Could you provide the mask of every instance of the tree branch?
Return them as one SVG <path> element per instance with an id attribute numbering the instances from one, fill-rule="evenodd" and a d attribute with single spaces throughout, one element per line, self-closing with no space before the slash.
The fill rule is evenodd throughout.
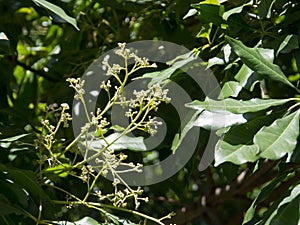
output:
<path id="1" fill-rule="evenodd" d="M 48 80 L 54 82 L 60 82 L 61 80 L 57 78 L 52 76 L 45 72 L 40 70 L 37 70 L 33 68 L 30 66 L 26 65 L 26 64 L 21 62 L 17 60 L 16 59 L 16 64 L 31 72 Z"/>

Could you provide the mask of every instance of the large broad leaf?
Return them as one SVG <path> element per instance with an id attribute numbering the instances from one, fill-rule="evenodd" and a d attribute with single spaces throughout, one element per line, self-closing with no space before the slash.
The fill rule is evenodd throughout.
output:
<path id="1" fill-rule="evenodd" d="M 118 133 L 113 133 L 105 138 L 106 140 L 99 138 L 93 139 L 91 140 L 87 140 L 87 142 L 82 142 L 82 144 L 86 144 L 87 145 L 91 148 L 95 150 L 99 150 L 102 149 L 107 146 L 107 143 L 109 143 L 108 149 L 113 150 L 121 150 L 128 149 L 134 151 L 147 151 L 147 148 L 144 142 L 144 138 L 142 137 L 132 137 L 124 135 L 120 136 L 122 134 Z"/>
<path id="2" fill-rule="evenodd" d="M 291 100 L 292 99 L 252 99 L 247 101 L 237 100 L 229 98 L 219 101 L 214 100 L 207 97 L 206 98 L 204 102 L 197 100 L 196 100 L 190 103 L 187 103 L 186 106 L 187 107 L 202 111 L 202 110 L 217 111 L 215 112 L 222 111 L 227 111 L 238 114 L 250 112 L 255 112 L 266 109 L 272 106 L 276 106 L 281 105 Z"/>
<path id="3" fill-rule="evenodd" d="M 225 162 L 231 162 L 238 165 L 243 164 L 247 162 L 254 162 L 259 159 L 258 155 L 259 151 L 259 148 L 255 145 L 242 145 L 244 144 L 238 145 L 232 145 L 224 141 L 220 140 L 216 146 L 215 153 L 215 166 L 217 166 Z"/>
<path id="4" fill-rule="evenodd" d="M 230 44 L 234 51 L 241 59 L 246 65 L 254 71 L 262 75 L 263 77 L 277 81 L 285 84 L 296 89 L 292 83 L 290 83 L 290 82 L 281 70 L 278 65 L 274 64 L 270 62 L 264 57 L 260 53 L 257 49 L 253 48 L 249 48 L 242 43 L 241 41 L 237 40 L 234 39 L 227 36 L 226 39 L 229 44 Z"/>
<path id="5" fill-rule="evenodd" d="M 265 158 L 276 160 L 282 157 L 287 153 L 289 153 L 293 151 L 297 143 L 297 139 L 299 134 L 299 118 L 300 110 L 299 110 L 291 114 L 282 118 L 275 120 L 270 126 L 264 127 L 254 136 L 254 144 L 258 146 L 261 152 L 259 156 Z"/>
<path id="6" fill-rule="evenodd" d="M 271 215 L 266 222 L 265 225 L 283 225 L 281 224 L 298 225 L 299 223 L 300 218 L 299 211 L 300 189 L 300 185 L 297 185 L 291 192 L 290 196 L 287 197 L 281 201 L 277 208 Z"/>
<path id="7" fill-rule="evenodd" d="M 80 29 L 77 27 L 77 23 L 75 19 L 69 16 L 65 13 L 63 9 L 45 0 L 33 0 L 33 2 L 40 6 L 41 6 L 49 10 L 59 16 L 67 22 L 74 26 L 78 31 Z"/>

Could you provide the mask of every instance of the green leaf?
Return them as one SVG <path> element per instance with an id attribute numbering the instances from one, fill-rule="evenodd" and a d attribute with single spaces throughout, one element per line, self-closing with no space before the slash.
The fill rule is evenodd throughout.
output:
<path id="1" fill-rule="evenodd" d="M 263 0 L 263 2 L 262 0 L 258 6 L 258 13 L 261 18 L 269 18 L 271 17 L 271 13 L 272 7 L 275 2 L 274 0 Z"/>
<path id="2" fill-rule="evenodd" d="M 58 225 L 101 225 L 101 224 L 92 218 L 90 217 L 85 217 L 77 221 L 73 222 L 61 221 L 57 222 Z"/>
<path id="3" fill-rule="evenodd" d="M 16 214 L 20 214 L 21 212 L 21 211 L 17 206 L 17 205 L 11 203 L 7 198 L 7 197 L 0 193 L 0 214 L 1 216 L 14 213 Z"/>
<path id="4" fill-rule="evenodd" d="M 252 0 L 250 1 L 247 3 L 246 3 L 241 6 L 236 7 L 229 10 L 225 12 L 224 12 L 223 16 L 222 16 L 224 20 L 227 20 L 230 16 L 234 14 L 238 14 L 242 12 L 243 8 L 246 6 L 252 5 L 253 3 L 253 1 Z"/>
<path id="5" fill-rule="evenodd" d="M 20 185 L 28 192 L 34 196 L 41 198 L 46 198 L 46 196 L 43 190 L 37 181 L 33 172 L 28 170 L 14 169 L 4 166 L 6 165 L 0 164 L 0 171 L 6 172 L 9 179 L 16 183 Z"/>
<path id="6" fill-rule="evenodd" d="M 259 148 L 255 145 L 243 145 L 245 144 L 237 145 L 232 145 L 222 140 L 220 140 L 217 144 L 215 150 L 215 166 L 217 166 L 225 162 L 231 162 L 238 165 L 243 164 L 247 162 L 254 162 L 258 160 L 259 159 L 258 155 L 259 151 Z"/>
<path id="7" fill-rule="evenodd" d="M 37 4 L 39 6 L 41 6 L 49 10 L 59 16 L 67 22 L 74 26 L 78 31 L 80 29 L 78 28 L 77 25 L 76 19 L 73 18 L 69 16 L 65 13 L 63 9 L 45 0 L 33 0 L 33 2 Z"/>
<path id="8" fill-rule="evenodd" d="M 242 114 L 236 114 L 226 111 L 216 111 L 218 112 L 203 111 L 197 118 L 195 122 L 194 121 L 194 126 L 198 126 L 209 130 L 217 130 L 234 125 L 246 123 L 247 121 L 243 116 Z"/>
<path id="9" fill-rule="evenodd" d="M 254 135 L 260 130 L 262 126 L 267 126 L 274 122 L 274 120 L 279 118 L 283 116 L 284 111 L 275 111 L 270 114 L 264 115 L 257 115 L 255 114 L 251 116 L 254 118 L 248 117 L 251 115 L 247 115 L 247 118 L 248 122 L 244 124 L 233 126 L 226 132 L 223 138 L 224 141 L 232 145 L 246 144 L 244 145 L 252 144 L 253 142 Z"/>
<path id="10" fill-rule="evenodd" d="M 202 2 L 198 4 L 192 4 L 192 7 L 198 9 L 199 15 L 199 19 L 202 24 L 208 23 L 212 23 L 215 25 L 221 26 L 221 24 L 225 22 L 221 16 L 222 16 L 224 12 L 224 6 L 222 5 L 211 3 L 206 2 Z"/>
<path id="11" fill-rule="evenodd" d="M 275 120 L 270 126 L 264 127 L 254 136 L 254 144 L 258 146 L 260 150 L 260 157 L 267 158 L 272 160 L 276 160 L 282 157 L 287 153 L 289 153 L 293 151 L 297 143 L 297 139 L 299 134 L 299 118 L 300 110 L 299 110 L 291 114 L 282 118 Z"/>
<path id="12" fill-rule="evenodd" d="M 295 89 L 294 85 L 290 82 L 281 70 L 278 65 L 274 64 L 270 62 L 255 48 L 249 48 L 246 46 L 240 41 L 226 36 L 226 41 L 230 44 L 234 51 L 249 68 L 266 78 L 281 82 Z"/>
<path id="13" fill-rule="evenodd" d="M 188 119 L 184 126 L 183 130 L 182 130 L 181 134 L 178 133 L 176 134 L 174 139 L 173 140 L 171 149 L 173 153 L 174 152 L 175 152 L 182 142 L 183 138 L 185 137 L 189 130 L 193 128 L 198 116 L 199 112 L 194 112 Z"/>
<path id="14" fill-rule="evenodd" d="M 113 133 L 105 138 L 106 140 L 98 138 L 90 140 L 87 141 L 87 145 L 96 151 L 104 148 L 107 144 L 108 143 L 110 144 L 108 148 L 112 150 L 121 150 L 128 149 L 134 151 L 146 151 L 148 150 L 144 142 L 144 138 L 142 137 L 131 137 L 124 135 L 121 136 L 121 133 Z M 86 144 L 83 141 L 82 144 Z"/>
<path id="15" fill-rule="evenodd" d="M 237 97 L 239 93 L 242 89 L 243 88 L 238 82 L 234 81 L 227 81 L 223 86 L 219 96 L 218 95 L 218 99 L 222 99 L 230 97 Z"/>
<path id="16" fill-rule="evenodd" d="M 196 100 L 190 103 L 186 103 L 186 107 L 192 108 L 198 110 L 198 111 L 207 110 L 215 112 L 222 111 L 228 111 L 233 113 L 240 114 L 250 112 L 255 112 L 266 109 L 272 106 L 276 106 L 281 105 L 289 101 L 291 101 L 291 99 L 257 99 L 257 98 L 246 101 L 238 100 L 233 99 L 229 98 L 222 100 L 218 101 L 210 99 L 211 98 L 206 97 L 205 101 L 203 102 Z"/>
<path id="17" fill-rule="evenodd" d="M 274 190 L 278 185 L 281 181 L 281 180 L 285 178 L 287 174 L 286 173 L 282 173 L 280 174 L 268 184 L 260 190 L 257 196 L 253 201 L 251 205 L 244 216 L 243 225 L 249 222 L 253 219 L 255 212 L 256 209 L 258 204 L 264 201 L 272 194 Z"/>
<path id="18" fill-rule="evenodd" d="M 299 48 L 298 37 L 297 35 L 291 34 L 292 35 L 287 35 L 286 37 L 280 45 L 277 51 L 276 55 L 278 55 L 280 53 L 288 53 L 295 49 Z"/>
<path id="19" fill-rule="evenodd" d="M 234 78 L 238 81 L 241 86 L 251 91 L 253 91 L 254 86 L 261 78 L 257 73 L 252 70 L 247 66 L 244 63 L 238 72 L 235 76 Z"/>
<path id="20" fill-rule="evenodd" d="M 197 14 L 197 10 L 195 9 L 190 9 L 187 14 L 183 17 L 183 19 L 187 19 L 189 17 L 193 16 Z"/>
<path id="21" fill-rule="evenodd" d="M 32 134 L 20 134 L 22 135 L 17 135 L 12 137 L 1 139 L 0 140 L 0 147 L 5 148 L 6 148 L 10 147 L 13 142 L 18 141 L 18 140 L 23 138 L 24 137 L 31 135 Z"/>
<path id="22" fill-rule="evenodd" d="M 178 56 L 174 59 L 166 63 L 172 67 L 170 67 L 161 71 L 157 71 L 149 73 L 145 73 L 143 76 L 135 78 L 136 79 L 150 78 L 151 80 L 148 85 L 149 88 L 155 84 L 159 84 L 163 86 L 169 82 L 172 75 L 177 69 L 181 69 L 188 64 L 197 59 L 199 59 L 197 54 L 193 52 L 189 52 L 182 55 Z"/>
<path id="23" fill-rule="evenodd" d="M 282 200 L 275 211 L 273 212 L 264 225 L 283 225 L 281 224 L 298 225 L 299 223 L 299 218 L 300 218 L 299 214 L 300 186 L 300 185 L 296 185 L 291 192 L 290 196 L 287 197 Z"/>

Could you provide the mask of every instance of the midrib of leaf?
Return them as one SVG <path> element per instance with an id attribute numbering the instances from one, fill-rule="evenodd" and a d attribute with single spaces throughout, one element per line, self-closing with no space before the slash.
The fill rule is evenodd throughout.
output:
<path id="1" fill-rule="evenodd" d="M 295 120 L 296 117 L 297 119 L 299 112 L 300 114 L 300 110 L 298 110 L 293 117 L 288 125 L 273 143 L 259 154 L 261 155 L 266 152 L 268 151 L 281 140 L 284 135 L 286 135 L 287 130 L 291 127 Z M 287 141 L 289 143 L 291 142 L 288 138 Z M 277 136 L 272 133 L 271 134 L 274 136 Z"/>
<path id="2" fill-rule="evenodd" d="M 269 78 L 275 80 L 282 82 L 291 87 L 299 91 L 293 84 L 289 82 L 289 81 L 281 71 L 278 65 L 269 63 L 256 49 L 251 49 L 246 46 L 240 41 L 234 39 L 227 36 L 226 39 L 237 54 L 248 67 L 252 69 L 256 72 Z"/>
<path id="3" fill-rule="evenodd" d="M 240 110 L 236 112 L 232 112 L 234 113 L 243 113 L 252 111 L 253 109 L 257 109 L 258 106 L 262 106 L 264 108 L 269 108 L 269 107 L 285 103 L 294 99 L 278 99 L 278 104 L 274 105 L 274 101 L 267 102 L 263 103 L 255 103 L 253 99 L 248 101 L 241 101 L 237 101 L 233 99 L 226 99 L 222 101 L 217 101 L 207 98 L 208 100 L 204 102 L 201 102 L 197 100 L 193 102 L 196 103 L 196 104 L 189 103 L 186 105 L 192 108 L 198 108 L 202 110 L 203 108 L 207 110 L 218 111 L 222 111 L 226 110 L 231 111 L 235 109 L 241 109 L 246 108 L 249 110 Z M 255 105 L 246 105 L 248 106 L 243 105 L 243 102 L 247 104 L 247 103 L 251 102 Z M 236 105 L 227 105 L 230 103 L 234 104 Z M 197 103 L 197 102 L 201 103 L 198 106 Z M 219 104 L 219 105 L 216 104 L 220 103 Z M 257 111 L 259 110 L 254 110 Z"/>
<path id="4" fill-rule="evenodd" d="M 284 129 L 284 133 L 283 131 L 275 141 L 276 142 L 272 142 L 274 143 L 270 145 L 265 151 L 269 150 L 271 148 L 284 136 L 286 132 L 291 126 L 294 122 L 295 117 L 296 117 L 299 112 L 298 111 L 290 122 L 288 126 Z M 271 134 L 275 136 L 277 136 L 273 134 L 273 133 Z M 289 142 L 290 142 L 290 140 L 286 140 Z"/>

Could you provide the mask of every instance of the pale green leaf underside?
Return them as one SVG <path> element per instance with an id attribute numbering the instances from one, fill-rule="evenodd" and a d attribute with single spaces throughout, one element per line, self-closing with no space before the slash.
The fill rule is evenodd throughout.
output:
<path id="1" fill-rule="evenodd" d="M 281 70 L 278 65 L 272 63 L 261 54 L 260 53 L 256 48 L 249 48 L 242 43 L 241 41 L 228 37 L 226 37 L 226 39 L 234 51 L 249 68 L 258 73 L 262 75 L 263 77 L 277 81 L 285 84 L 296 89 L 292 83 L 290 83 L 290 82 Z"/>
<path id="2" fill-rule="evenodd" d="M 94 150 L 98 150 L 102 149 L 107 146 L 107 143 L 109 143 L 108 149 L 113 150 L 121 150 L 128 149 L 134 151 L 147 151 L 147 148 L 144 142 L 144 138 L 142 137 L 130 137 L 125 135 L 119 136 L 122 134 L 118 133 L 113 133 L 105 138 L 106 140 L 99 138 L 94 139 L 96 140 L 91 140 L 83 141 L 82 144 L 86 145 L 90 148 Z"/>
<path id="3" fill-rule="evenodd" d="M 242 87 L 238 82 L 234 81 L 227 81 L 223 86 L 220 95 L 219 94 L 218 99 L 222 99 L 230 97 L 237 97 L 239 93 L 242 89 Z"/>
<path id="4" fill-rule="evenodd" d="M 275 120 L 270 126 L 264 127 L 254 136 L 254 144 L 258 146 L 260 150 L 260 157 L 267 158 L 272 160 L 276 160 L 284 156 L 285 154 L 293 151 L 297 143 L 297 139 L 299 134 L 299 118 L 300 110 L 291 114 L 282 118 Z"/>
<path id="5" fill-rule="evenodd" d="M 200 127 L 211 130 L 218 130 L 223 128 L 232 126 L 234 125 L 246 123 L 247 121 L 243 116 L 242 114 L 236 114 L 226 111 L 216 111 L 218 112 L 203 111 L 198 117 L 195 122 L 194 125 Z"/>
<path id="6" fill-rule="evenodd" d="M 259 157 L 258 158 L 259 149 L 257 146 L 253 145 L 232 145 L 222 140 L 221 140 L 217 143 L 215 151 L 215 166 L 217 166 L 224 162 L 231 162 L 238 165 L 243 164 L 247 162 L 255 162 Z"/>
<path id="7" fill-rule="evenodd" d="M 247 101 L 237 100 L 229 98 L 222 100 L 219 101 L 213 100 L 207 97 L 204 102 L 203 102 L 196 100 L 190 103 L 187 103 L 186 106 L 187 107 L 202 111 L 202 110 L 217 111 L 227 111 L 238 114 L 250 112 L 255 112 L 266 109 L 272 106 L 276 106 L 281 105 L 291 100 L 289 99 L 252 99 Z"/>
<path id="8" fill-rule="evenodd" d="M 33 0 L 33 2 L 49 10 L 59 16 L 67 22 L 74 26 L 78 31 L 80 29 L 78 28 L 77 25 L 76 19 L 73 18 L 67 15 L 63 9 L 45 0 Z"/>

